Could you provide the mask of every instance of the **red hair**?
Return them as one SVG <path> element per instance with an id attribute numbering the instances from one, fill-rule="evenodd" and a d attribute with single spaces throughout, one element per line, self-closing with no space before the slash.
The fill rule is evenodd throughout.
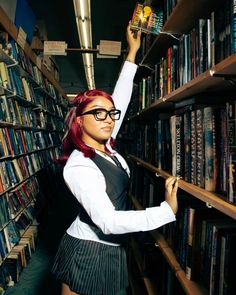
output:
<path id="1" fill-rule="evenodd" d="M 71 103 L 72 107 L 68 113 L 65 120 L 65 133 L 62 144 L 62 148 L 63 150 L 62 155 L 58 160 L 63 164 L 65 164 L 70 155 L 74 149 L 78 149 L 78 150 L 82 151 L 85 157 L 93 158 L 95 155 L 95 149 L 85 144 L 82 139 L 82 131 L 77 121 L 77 117 L 81 115 L 88 104 L 93 101 L 94 97 L 100 96 L 104 97 L 110 101 L 114 104 L 113 100 L 110 94 L 101 90 L 92 89 L 94 90 L 88 90 L 78 94 Z M 110 144 L 114 147 L 114 139 L 111 138 Z"/>

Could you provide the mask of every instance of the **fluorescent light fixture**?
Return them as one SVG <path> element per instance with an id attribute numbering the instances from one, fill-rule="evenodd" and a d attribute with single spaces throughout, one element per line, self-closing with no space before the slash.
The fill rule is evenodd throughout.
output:
<path id="1" fill-rule="evenodd" d="M 77 28 L 80 42 L 80 45 L 82 49 L 91 49 L 92 47 L 92 38 L 91 21 L 90 0 L 73 0 L 76 19 Z M 89 89 L 95 89 L 94 75 L 93 54 L 89 53 L 84 53 L 82 55 L 87 83 Z"/>
<path id="2" fill-rule="evenodd" d="M 74 99 L 77 95 L 78 94 L 74 94 L 70 93 L 72 94 L 66 94 L 69 101 L 73 101 Z"/>
<path id="3" fill-rule="evenodd" d="M 72 99 L 76 97 L 78 95 L 76 94 L 66 94 L 68 98 L 72 98 Z"/>

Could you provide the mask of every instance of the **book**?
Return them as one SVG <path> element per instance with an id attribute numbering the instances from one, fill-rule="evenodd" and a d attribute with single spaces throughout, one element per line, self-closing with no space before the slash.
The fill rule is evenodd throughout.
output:
<path id="1" fill-rule="evenodd" d="M 10 248 L 10 250 L 19 242 L 20 238 L 20 233 L 17 228 L 14 222 L 15 221 L 10 221 L 4 229 L 3 228 L 6 238 L 8 244 L 9 242 Z"/>
<path id="2" fill-rule="evenodd" d="M 235 135 L 236 129 L 236 101 L 229 101 L 231 102 L 227 102 L 226 106 L 227 124 L 227 130 L 228 144 L 227 148 L 228 152 L 228 160 L 227 158 L 228 166 L 227 172 L 228 186 L 227 192 L 228 194 L 227 199 L 231 202 L 235 204 L 236 202 L 236 172 L 235 168 L 236 162 L 236 139 Z"/>
<path id="3" fill-rule="evenodd" d="M 20 256 L 21 262 L 22 267 L 26 267 L 27 266 L 27 262 L 25 250 L 25 245 L 18 245 L 14 247 L 11 252 L 12 254 L 16 254 Z"/>
<path id="4" fill-rule="evenodd" d="M 204 108 L 204 123 L 203 121 L 205 133 L 204 135 L 205 139 L 205 189 L 209 191 L 215 191 L 216 189 L 216 170 L 215 159 L 216 155 L 215 148 L 216 150 L 215 133 L 215 118 L 214 111 L 212 107 L 208 107 Z"/>
<path id="5" fill-rule="evenodd" d="M 224 270 L 220 268 L 220 257 L 224 257 L 225 261 L 235 257 L 235 254 L 233 253 L 233 249 L 229 247 L 227 248 L 227 252 L 225 251 L 221 252 L 221 248 L 222 236 L 227 237 L 232 234 L 236 235 L 236 226 L 235 222 L 230 222 L 230 224 L 225 223 L 219 224 L 213 224 L 212 230 L 213 232 L 212 236 L 211 257 L 210 279 L 210 290 L 211 294 L 221 294 L 223 293 L 218 293 L 219 291 L 219 286 L 220 276 Z M 229 285 L 229 282 L 227 282 L 227 276 L 225 272 L 224 277 L 224 281 L 228 283 L 225 284 Z M 225 294 L 229 294 L 231 293 L 227 293 Z"/>
<path id="6" fill-rule="evenodd" d="M 7 257 L 4 262 L 4 266 L 5 264 L 8 270 L 11 275 L 12 279 L 14 282 L 15 283 L 19 281 L 19 277 L 22 270 L 22 266 L 20 254 L 16 252 L 14 253 L 10 253 Z"/>
<path id="7" fill-rule="evenodd" d="M 2 260 L 5 259 L 9 251 L 8 250 L 8 249 L 4 233 L 2 232 L 4 231 L 0 231 L 0 255 Z"/>
<path id="8" fill-rule="evenodd" d="M 0 197 L 0 228 L 4 227 L 7 223 L 10 218 L 10 211 L 7 195 L 5 194 Z"/>
<path id="9" fill-rule="evenodd" d="M 131 28 L 134 30 L 140 30 L 145 33 L 148 34 L 155 34 L 155 35 L 159 34 L 163 25 L 163 12 L 161 9 L 157 9 L 149 5 L 144 4 L 137 2 L 135 6 L 131 22 Z"/>

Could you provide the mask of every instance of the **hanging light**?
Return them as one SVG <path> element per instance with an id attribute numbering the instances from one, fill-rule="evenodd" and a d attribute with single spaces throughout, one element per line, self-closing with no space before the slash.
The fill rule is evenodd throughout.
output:
<path id="1" fill-rule="evenodd" d="M 91 19 L 90 0 L 73 0 L 76 19 L 77 28 L 80 42 L 80 45 L 82 49 L 92 49 L 92 36 L 91 23 Z M 89 90 L 90 89 L 94 89 L 95 87 L 94 74 L 93 53 L 82 53 L 82 55 L 84 66 L 85 74 Z"/>

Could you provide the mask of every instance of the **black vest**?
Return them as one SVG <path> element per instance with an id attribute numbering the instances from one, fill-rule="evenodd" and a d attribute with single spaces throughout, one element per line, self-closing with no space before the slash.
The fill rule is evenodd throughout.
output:
<path id="1" fill-rule="evenodd" d="M 95 157 L 91 159 L 97 166 L 100 169 L 104 176 L 106 184 L 106 192 L 115 208 L 115 210 L 120 210 L 125 211 L 130 208 L 130 203 L 128 200 L 127 195 L 129 184 L 129 178 L 126 172 L 122 167 L 117 158 L 110 157 L 120 166 L 115 165 L 108 160 L 101 156 L 97 154 Z M 107 235 L 102 232 L 100 228 L 97 227 L 93 222 L 83 207 L 81 205 L 81 208 L 79 216 L 81 221 L 87 223 L 100 239 L 108 242 L 120 244 L 125 242 L 128 238 L 128 234 L 111 234 Z"/>

